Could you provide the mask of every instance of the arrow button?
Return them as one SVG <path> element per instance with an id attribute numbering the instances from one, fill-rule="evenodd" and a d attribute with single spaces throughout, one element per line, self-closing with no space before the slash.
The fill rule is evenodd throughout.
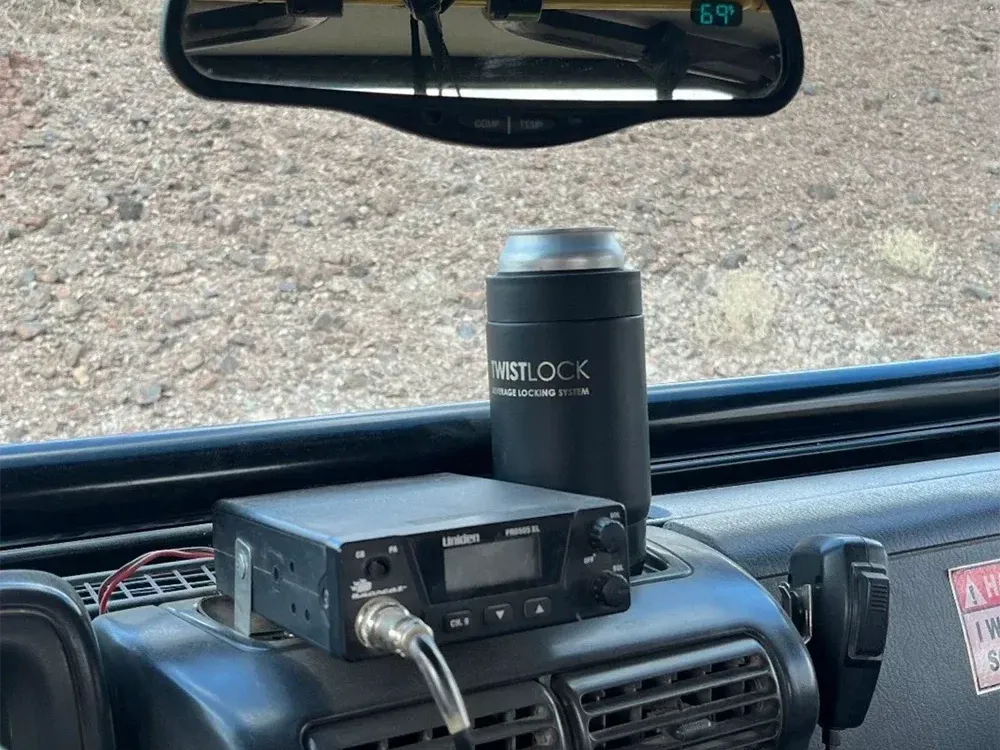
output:
<path id="1" fill-rule="evenodd" d="M 524 614 L 525 618 L 530 619 L 545 618 L 551 615 L 552 607 L 551 600 L 547 597 L 539 597 L 526 600 L 524 604 Z"/>
<path id="2" fill-rule="evenodd" d="M 513 611 L 511 605 L 507 603 L 500 604 L 487 607 L 484 611 L 484 621 L 487 626 L 497 627 L 513 621 Z"/>

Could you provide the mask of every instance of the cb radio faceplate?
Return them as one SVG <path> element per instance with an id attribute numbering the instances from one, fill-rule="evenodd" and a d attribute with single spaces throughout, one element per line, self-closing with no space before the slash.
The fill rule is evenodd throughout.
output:
<path id="1" fill-rule="evenodd" d="M 627 610 L 630 605 L 626 519 L 624 506 L 608 500 L 487 479 L 448 474 L 320 488 L 218 502 L 213 516 L 218 590 L 236 599 L 236 609 L 251 610 L 332 654 L 351 660 L 369 656 L 353 629 L 359 609 L 374 596 L 391 596 L 430 625 L 441 644 L 531 629 Z"/>

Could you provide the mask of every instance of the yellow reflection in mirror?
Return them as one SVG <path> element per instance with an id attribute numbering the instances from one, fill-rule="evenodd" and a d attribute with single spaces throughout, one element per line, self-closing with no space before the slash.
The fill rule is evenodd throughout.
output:
<path id="1" fill-rule="evenodd" d="M 547 89 L 543 88 L 533 89 L 469 88 L 461 87 L 460 92 L 461 98 L 548 101 L 657 101 L 657 91 L 651 88 L 631 89 Z M 690 88 L 673 91 L 673 100 L 696 101 L 724 101 L 733 100 L 733 96 L 727 93 L 708 89 Z M 358 92 L 395 95 L 415 95 L 415 89 L 406 87 L 339 87 Z M 446 87 L 443 91 L 443 97 L 458 97 L 457 89 Z M 439 89 L 432 87 L 427 87 L 427 96 L 431 98 L 439 96 Z"/>

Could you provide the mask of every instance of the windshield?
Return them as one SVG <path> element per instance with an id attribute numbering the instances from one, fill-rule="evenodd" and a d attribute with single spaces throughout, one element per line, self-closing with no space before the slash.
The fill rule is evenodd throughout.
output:
<path id="1" fill-rule="evenodd" d="M 172 81 L 157 54 L 157 1 L 83 0 L 73 3 L 6 0 L 0 16 L 0 441 L 11 442 L 233 423 L 486 399 L 485 285 L 511 227 L 614 226 L 629 262 L 643 271 L 648 383 L 653 384 L 993 351 L 1000 345 L 1000 127 L 998 12 L 995 5 L 954 0 L 932 3 L 802 2 L 797 6 L 806 46 L 807 78 L 796 100 L 775 116 L 761 119 L 658 123 L 570 147 L 524 152 L 473 150 L 422 140 L 351 117 L 315 111 L 206 103 Z"/>

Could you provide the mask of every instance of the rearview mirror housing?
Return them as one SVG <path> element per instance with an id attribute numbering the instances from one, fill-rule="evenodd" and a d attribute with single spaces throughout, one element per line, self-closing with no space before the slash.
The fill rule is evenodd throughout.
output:
<path id="1" fill-rule="evenodd" d="M 179 83 L 199 96 L 213 100 L 326 109 L 359 116 L 423 137 L 478 147 L 527 148 L 553 146 L 586 140 L 642 123 L 671 119 L 756 117 L 772 114 L 785 106 L 799 89 L 804 67 L 801 35 L 791 0 L 361 0 L 165 0 L 160 49 L 165 63 Z"/>

